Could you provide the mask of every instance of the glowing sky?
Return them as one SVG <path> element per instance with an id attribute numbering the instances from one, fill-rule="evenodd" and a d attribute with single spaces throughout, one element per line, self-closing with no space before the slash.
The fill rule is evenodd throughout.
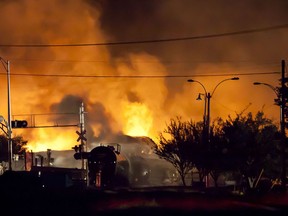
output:
<path id="1" fill-rule="evenodd" d="M 120 0 L 87 1 L 37 0 L 7 0 L 0 2 L 0 56 L 11 63 L 11 107 L 14 118 L 28 119 L 28 124 L 37 126 L 46 125 L 77 124 L 80 104 L 85 103 L 85 120 L 88 142 L 92 143 L 103 142 L 120 142 L 125 139 L 125 135 L 136 136 L 148 136 L 154 139 L 165 127 L 172 117 L 182 116 L 183 120 L 189 119 L 200 121 L 203 117 L 204 103 L 196 100 L 199 92 L 203 93 L 202 87 L 196 83 L 187 83 L 188 78 L 195 79 L 202 83 L 210 93 L 221 80 L 237 75 L 241 80 L 222 83 L 217 89 L 211 99 L 211 118 L 232 116 L 243 111 L 254 112 L 263 109 L 267 117 L 279 122 L 279 107 L 274 105 L 275 93 L 265 86 L 252 86 L 255 81 L 264 82 L 278 87 L 280 76 L 282 59 L 288 60 L 288 28 L 240 35 L 171 42 L 105 46 L 29 47 L 15 47 L 2 45 L 69 44 L 82 44 L 150 40 L 216 34 L 268 27 L 288 23 L 288 2 L 284 0 L 244 0 L 238 1 L 218 0 L 197 1 L 191 0 L 148 0 L 142 1 Z M 64 128 L 50 128 L 14 129 L 13 134 L 22 134 L 33 150 L 59 149 L 71 149 L 76 143 L 78 136 L 75 132 L 78 127 Z M 1 105 L 0 112 L 7 119 L 7 84 L 5 67 L 1 67 L 0 72 Z M 159 78 L 131 78 L 131 76 L 159 76 Z M 163 78 L 163 76 L 184 76 L 186 74 L 192 77 Z M 51 115 L 51 113 L 68 113 L 65 115 Z M 116 76 L 127 76 L 122 79 Z"/>

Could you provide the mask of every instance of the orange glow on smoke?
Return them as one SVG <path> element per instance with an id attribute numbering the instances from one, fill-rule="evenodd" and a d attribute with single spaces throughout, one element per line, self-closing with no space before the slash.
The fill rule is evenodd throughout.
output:
<path id="1" fill-rule="evenodd" d="M 58 150 L 68 150 L 73 148 L 76 144 L 77 135 L 71 136 L 72 132 L 72 131 L 67 130 L 66 132 L 61 129 L 61 133 L 59 133 L 59 129 L 49 128 L 40 128 L 38 129 L 34 129 L 35 137 L 38 137 L 35 139 L 29 140 L 28 143 L 27 147 L 29 151 L 31 150 L 34 152 L 42 151 L 46 151 L 47 149 Z"/>
<path id="2" fill-rule="evenodd" d="M 198 121 L 203 121 L 204 101 L 195 101 L 199 93 L 203 93 L 203 89 L 199 83 L 187 83 L 188 78 L 200 81 L 210 93 L 216 85 L 228 76 L 199 76 L 166 78 L 167 75 L 185 75 L 238 74 L 250 72 L 263 72 L 279 70 L 279 64 L 270 68 L 257 68 L 252 65 L 248 68 L 234 67 L 227 63 L 218 63 L 196 62 L 191 57 L 191 62 L 187 62 L 187 70 L 177 70 L 177 66 L 185 62 L 174 51 L 174 45 L 165 44 L 159 51 L 163 49 L 163 53 L 168 51 L 171 55 L 165 63 L 165 59 L 144 51 L 127 53 L 120 57 L 116 57 L 110 53 L 110 48 L 105 46 L 81 47 L 57 47 L 0 49 L 0 57 L 11 62 L 11 93 L 12 115 L 25 114 L 62 112 L 51 108 L 57 107 L 68 94 L 83 99 L 89 115 L 89 126 L 92 132 L 86 136 L 100 137 L 103 133 L 107 136 L 121 133 L 132 136 L 147 136 L 155 140 L 156 134 L 163 132 L 172 117 L 181 116 L 183 121 L 189 120 Z M 113 36 L 104 31 L 100 20 L 101 10 L 90 6 L 83 1 L 69 1 L 69 5 L 63 1 L 45 1 L 45 5 L 39 1 L 8 1 L 3 2 L 0 7 L 1 17 L 6 22 L 0 22 L 1 38 L 1 44 L 68 44 L 95 43 L 113 41 Z M 269 116 L 279 121 L 279 107 L 274 105 L 274 93 L 269 88 L 252 86 L 254 81 L 270 83 L 274 86 L 278 85 L 279 74 L 266 76 L 261 75 L 255 76 L 241 76 L 239 81 L 231 81 L 221 84 L 211 99 L 211 121 L 218 116 L 225 118 L 230 114 L 241 113 L 251 103 L 246 112 L 263 110 Z M 37 151 L 56 150 L 69 150 L 76 145 L 78 136 L 75 132 L 78 128 L 62 128 L 14 129 L 12 135 L 21 134 L 28 143 L 29 150 Z M 0 95 L 1 101 L 0 112 L 7 120 L 7 95 L 5 70 L 0 64 Z M 35 126 L 60 124 L 63 122 L 53 122 L 48 118 L 42 121 L 37 121 Z M 242 52 L 242 42 L 232 53 Z M 70 110 L 70 103 L 65 106 L 65 112 L 76 112 Z M 186 46 L 183 53 L 189 55 L 190 51 Z M 162 78 L 151 79 L 144 76 L 158 76 Z M 134 76 L 143 76 L 143 79 L 134 79 Z M 207 47 L 207 57 L 212 47 Z M 106 78 L 100 77 L 108 75 L 112 77 Z M 151 48 L 159 49 L 154 44 Z M 200 54 L 205 51 L 202 46 Z M 245 59 L 250 57 L 243 53 Z M 239 59 L 232 55 L 231 59 Z M 235 45 L 228 42 L 227 46 Z M 197 53 L 197 49 L 190 53 Z M 128 78 L 119 78 L 120 75 Z M 127 47 L 123 46 L 123 52 Z"/>
<path id="3" fill-rule="evenodd" d="M 126 134 L 132 136 L 149 136 L 149 131 L 151 130 L 153 122 L 152 116 L 150 112 L 145 104 L 135 103 L 131 103 L 133 104 L 127 104 L 123 114 L 125 119 L 124 132 Z"/>

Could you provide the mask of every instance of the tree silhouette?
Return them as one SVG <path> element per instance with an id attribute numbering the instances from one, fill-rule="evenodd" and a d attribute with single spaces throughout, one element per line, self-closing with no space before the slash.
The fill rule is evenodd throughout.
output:
<path id="1" fill-rule="evenodd" d="M 216 186 L 220 174 L 229 172 L 242 177 L 245 181 L 250 183 L 249 187 L 256 187 L 258 177 L 263 174 L 270 178 L 276 178 L 280 176 L 279 164 L 280 160 L 279 145 L 279 132 L 272 120 L 265 117 L 263 112 L 259 110 L 254 117 L 250 111 L 246 116 L 242 113 L 238 114 L 233 118 L 229 115 L 227 119 L 217 118 L 212 122 L 209 141 L 203 138 L 203 122 L 195 123 L 191 121 L 186 121 L 182 122 L 180 117 L 171 120 L 164 132 L 159 134 L 159 144 L 155 144 L 155 153 L 160 157 L 171 163 L 178 171 L 184 186 L 186 185 L 185 178 L 187 174 L 191 171 L 193 167 L 196 167 L 199 173 L 200 182 L 203 181 L 205 175 L 210 174 L 214 181 Z"/>
<path id="2" fill-rule="evenodd" d="M 246 178 L 246 182 L 250 182 L 250 187 L 255 187 L 256 180 L 263 171 L 267 175 L 272 167 L 271 164 L 275 163 L 275 151 L 277 151 L 277 142 L 274 141 L 279 133 L 274 123 L 269 119 L 265 117 L 263 111 L 258 111 L 254 118 L 251 112 L 245 116 L 242 114 L 238 114 L 233 120 L 230 115 L 226 121 L 220 118 L 216 119 L 213 123 L 213 134 L 211 140 L 210 155 L 213 155 L 211 165 L 212 172 L 219 173 L 220 170 L 225 171 L 229 170 L 238 171 Z"/>
<path id="3" fill-rule="evenodd" d="M 25 147 L 28 141 L 24 140 L 24 139 L 22 136 L 18 135 L 12 138 L 12 150 L 13 154 L 24 154 L 26 150 Z M 1 134 L 0 137 L 0 162 L 3 161 L 8 161 L 8 140 L 6 135 Z"/>
<path id="4" fill-rule="evenodd" d="M 201 135 L 197 129 L 196 124 L 191 121 L 186 121 L 182 122 L 180 117 L 176 117 L 176 119 L 171 119 L 169 124 L 165 125 L 168 127 L 164 131 L 164 132 L 159 134 L 159 144 L 155 144 L 155 152 L 159 157 L 164 159 L 169 162 L 175 167 L 179 174 L 181 178 L 183 185 L 186 186 L 185 178 L 187 174 L 191 171 L 194 165 L 192 160 L 193 154 L 193 144 L 199 142 Z"/>

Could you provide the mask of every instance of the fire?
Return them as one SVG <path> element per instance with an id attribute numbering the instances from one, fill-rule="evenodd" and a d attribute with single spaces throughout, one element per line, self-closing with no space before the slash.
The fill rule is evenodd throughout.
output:
<path id="1" fill-rule="evenodd" d="M 137 103 L 130 103 L 126 105 L 124 112 L 124 118 L 126 119 L 124 127 L 124 133 L 131 136 L 149 136 L 149 132 L 152 126 L 153 122 L 153 118 L 151 113 L 147 106 L 145 104 Z"/>
<path id="2" fill-rule="evenodd" d="M 85 121 L 87 129 L 88 142 L 93 139 L 114 139 L 113 134 L 118 135 L 119 131 L 126 135 L 135 136 L 148 136 L 154 140 L 158 133 L 163 131 L 170 118 L 183 115 L 183 120 L 203 120 L 204 101 L 196 101 L 197 93 L 203 93 L 202 86 L 196 83 L 191 84 L 187 82 L 188 77 L 172 77 L 176 75 L 201 75 L 233 73 L 237 74 L 251 72 L 239 67 L 240 62 L 235 65 L 228 63 L 208 63 L 204 61 L 194 61 L 203 57 L 197 55 L 207 52 L 207 59 L 217 56 L 221 59 L 229 58 L 243 59 L 245 48 L 233 42 L 231 52 L 219 53 L 212 54 L 210 45 L 201 48 L 200 52 L 196 51 L 198 44 L 192 52 L 187 52 L 188 47 L 174 49 L 175 45 L 166 44 L 162 47 L 151 46 L 151 51 L 147 52 L 143 44 L 129 52 L 130 48 L 126 46 L 120 46 L 116 49 L 107 46 L 24 48 L 5 48 L 0 50 L 0 56 L 7 60 L 11 61 L 11 93 L 12 115 L 41 113 L 65 113 L 78 112 L 78 105 L 80 101 L 84 101 L 89 116 Z M 61 1 L 51 1 L 45 1 L 45 6 L 39 1 L 5 1 L 0 8 L 2 19 L 8 22 L 0 22 L 1 44 L 70 44 L 95 43 L 124 40 L 101 27 L 110 25 L 102 20 L 110 16 L 103 16 L 105 11 L 84 1 L 72 1 L 68 4 Z M 247 105 L 253 101 L 253 105 L 246 111 L 263 109 L 263 104 L 268 104 L 264 111 L 278 119 L 279 115 L 279 108 L 273 104 L 274 93 L 264 88 L 256 88 L 251 84 L 255 81 L 267 82 L 278 86 L 278 74 L 266 77 L 259 73 L 258 77 L 241 76 L 241 80 L 236 82 L 226 82 L 218 88 L 211 101 L 211 121 L 216 117 L 221 116 L 225 118 L 230 114 L 242 112 Z M 77 144 L 76 128 L 67 129 L 59 128 L 43 128 L 39 129 L 23 130 L 23 138 L 27 140 L 29 149 L 34 151 L 59 150 L 67 150 Z M 0 83 L 1 101 L 0 114 L 7 118 L 7 104 L 6 73 L 1 64 L 0 69 L 1 78 Z M 192 77 L 203 83 L 209 93 L 224 77 L 214 76 Z M 125 24 L 125 28 L 118 27 L 128 36 L 131 30 Z M 265 64 L 265 71 L 275 71 L 279 69 L 278 65 L 267 68 Z M 170 77 L 150 79 L 144 76 L 166 76 Z M 48 118 L 44 122 L 50 125 L 56 123 Z M 142 77 L 138 79 L 128 79 L 135 76 Z M 37 119 L 36 126 L 43 122 Z M 279 53 L 275 47 L 275 51 L 270 53 Z M 258 71 L 263 73 L 263 67 Z M 189 61 L 181 58 L 188 57 Z M 241 51 L 240 55 L 234 52 Z M 77 16 L 74 15 L 77 8 Z M 58 124 L 63 123 L 59 120 Z"/>
<path id="3" fill-rule="evenodd" d="M 76 133 L 75 132 L 75 137 L 71 136 L 71 131 L 67 130 L 51 128 L 41 128 L 39 129 L 34 129 L 36 133 L 33 135 L 38 138 L 36 139 L 32 139 L 28 141 L 27 148 L 28 151 L 38 152 L 41 151 L 47 151 L 47 149 L 58 150 L 63 150 L 72 149 L 72 145 L 73 147 L 76 143 L 76 139 L 72 139 L 76 137 Z M 59 130 L 61 130 L 61 133 L 59 133 Z"/>

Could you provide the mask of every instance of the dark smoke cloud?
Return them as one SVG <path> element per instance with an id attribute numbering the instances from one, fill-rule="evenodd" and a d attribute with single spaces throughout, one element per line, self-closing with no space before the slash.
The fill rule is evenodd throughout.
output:
<path id="1" fill-rule="evenodd" d="M 71 124 L 77 122 L 76 120 L 80 121 L 79 120 L 79 110 L 83 101 L 83 100 L 81 97 L 72 95 L 67 95 L 58 103 L 53 103 L 50 107 L 51 113 L 59 114 L 61 115 L 52 116 L 52 119 L 51 117 L 50 121 L 55 122 L 60 122 L 63 124 Z"/>
<path id="2" fill-rule="evenodd" d="M 287 29 L 269 31 L 242 35 L 179 42 L 109 46 L 75 47 L 20 48 L 0 47 L 0 56 L 12 61 L 11 68 L 13 74 L 40 74 L 48 76 L 12 76 L 12 114 L 60 112 L 78 112 L 79 104 L 83 100 L 87 114 L 87 134 L 92 141 L 130 140 L 132 138 L 123 134 L 133 114 L 124 112 L 133 108 L 141 107 L 147 111 L 151 125 L 149 133 L 155 135 L 165 127 L 165 123 L 172 117 L 179 115 L 184 119 L 191 118 L 203 119 L 203 103 L 194 100 L 203 89 L 196 85 L 187 85 L 187 78 L 171 79 L 105 79 L 69 77 L 69 75 L 126 75 L 161 75 L 249 73 L 279 71 L 279 61 L 288 57 Z M 284 24 L 288 19 L 288 2 L 284 0 L 244 0 L 240 1 L 222 0 L 197 1 L 193 0 L 89 0 L 83 1 L 33 0 L 29 1 L 19 0 L 0 1 L 0 12 L 3 22 L 0 22 L 0 44 L 56 44 L 95 43 L 111 41 L 131 41 L 160 39 L 215 34 Z M 279 78 L 278 74 L 269 76 L 241 76 L 241 81 L 236 84 L 225 83 L 225 87 L 217 89 L 217 95 L 213 96 L 211 114 L 212 118 L 241 111 L 251 102 L 261 104 L 251 108 L 255 111 L 266 103 L 268 112 L 278 118 L 278 107 L 274 108 L 273 94 L 260 89 L 256 90 L 252 85 L 253 81 L 268 82 L 276 86 Z M 223 77 L 210 77 L 197 77 L 210 91 Z M 1 98 L 6 101 L 6 81 L 4 75 L 0 86 Z M 71 119 L 66 119 L 62 116 L 54 116 L 49 119 L 56 123 L 70 123 Z M 43 135 L 43 139 L 47 139 L 39 129 L 38 133 L 31 130 L 29 138 L 38 142 L 38 134 Z M 1 109 L 1 114 L 6 115 L 6 103 Z M 51 75 L 68 75 L 67 77 L 49 76 Z M 1 76 L 6 74 L 1 69 Z"/>
<path id="3" fill-rule="evenodd" d="M 122 0 L 106 0 L 104 1 L 97 1 L 101 12 L 100 20 L 102 29 L 106 32 L 110 41 L 135 41 L 196 36 L 238 31 L 259 28 L 287 23 L 288 17 L 287 13 L 288 7 L 288 2 L 284 0 L 257 0 L 253 1 L 249 0 L 236 1 L 222 0 L 195 1 L 193 0 L 151 0 L 144 1 Z M 214 65 L 218 67 L 223 64 L 233 69 L 243 73 L 260 71 L 261 72 L 271 70 L 264 66 L 275 64 L 288 56 L 287 52 L 288 48 L 287 41 L 288 34 L 286 29 L 277 31 L 264 32 L 217 38 L 179 42 L 156 43 L 148 44 L 137 44 L 122 46 L 112 46 L 108 47 L 113 57 L 122 57 L 134 53 L 140 53 L 144 52 L 158 57 L 166 67 L 170 74 L 178 75 L 185 74 L 202 74 L 209 73 L 211 71 L 202 69 L 199 73 L 199 68 L 206 64 Z M 178 87 L 174 80 L 166 79 L 166 87 L 169 89 L 167 98 L 174 100 L 178 94 L 185 90 Z M 254 68 L 253 65 L 264 65 L 260 68 Z M 219 72 L 224 70 L 219 68 Z M 167 105 L 170 101 L 166 101 Z"/>
<path id="4" fill-rule="evenodd" d="M 99 126 L 99 134 L 94 140 L 100 141 L 114 136 L 114 133 L 111 127 L 114 121 L 113 117 L 106 111 L 104 106 L 100 103 L 99 102 L 97 103 L 91 104 L 90 108 L 91 109 L 87 110 L 87 120 L 88 125 L 93 124 L 95 124 Z"/>
<path id="5" fill-rule="evenodd" d="M 58 103 L 51 104 L 50 111 L 56 115 L 52 115 L 49 121 L 57 123 L 59 125 L 79 125 L 80 115 L 79 110 L 82 103 L 84 104 L 84 124 L 86 132 L 85 136 L 89 141 L 93 145 L 97 145 L 102 142 L 116 142 L 114 141 L 129 143 L 137 142 L 138 138 L 133 137 L 125 135 L 120 131 L 113 131 L 112 125 L 116 123 L 111 114 L 106 110 L 104 105 L 99 102 L 95 103 L 88 102 L 88 99 L 84 99 L 78 96 L 74 95 L 67 95 Z M 96 134 L 94 133 L 93 128 L 96 124 L 98 127 L 98 133 Z"/>
<path id="6" fill-rule="evenodd" d="M 118 131 L 113 130 L 112 125 L 116 124 L 115 120 L 111 114 L 105 109 L 104 105 L 99 102 L 99 103 L 90 104 L 89 108 L 88 108 L 86 117 L 87 121 L 87 133 L 89 134 L 93 134 L 93 136 L 88 137 L 90 142 L 93 143 L 97 143 L 97 145 L 102 142 L 107 143 L 114 142 L 116 141 L 120 143 L 130 143 L 137 142 L 138 139 L 130 136 L 125 135 L 122 131 Z M 92 128 L 93 125 L 98 125 L 99 127 L 99 134 L 97 135 L 94 134 Z"/>
<path id="7" fill-rule="evenodd" d="M 287 12 L 288 6 L 288 2 L 284 0 L 258 0 L 254 1 L 248 0 L 237 1 L 221 0 L 196 1 L 186 0 L 170 0 L 162 1 L 152 0 L 144 1 L 122 0 L 110 0 L 106 1 L 101 1 L 101 26 L 110 36 L 112 40 L 119 41 L 148 40 L 180 37 L 222 33 L 262 27 L 286 23 L 288 17 Z M 279 31 L 226 37 L 215 39 L 209 39 L 171 43 L 153 44 L 129 45 L 122 47 L 113 46 L 108 47 L 115 56 L 119 56 L 134 52 L 146 52 L 159 57 L 164 61 L 167 60 L 191 62 L 196 61 L 196 63 L 187 65 L 182 69 L 189 69 L 197 67 L 197 61 L 209 61 L 216 62 L 230 60 L 267 60 L 268 57 L 275 59 L 287 56 L 287 52 L 284 48 L 286 41 L 287 31 Z M 178 64 L 178 74 L 181 69 Z M 264 48 L 268 52 L 262 52 Z M 277 42 L 272 44 L 271 41 Z"/>

